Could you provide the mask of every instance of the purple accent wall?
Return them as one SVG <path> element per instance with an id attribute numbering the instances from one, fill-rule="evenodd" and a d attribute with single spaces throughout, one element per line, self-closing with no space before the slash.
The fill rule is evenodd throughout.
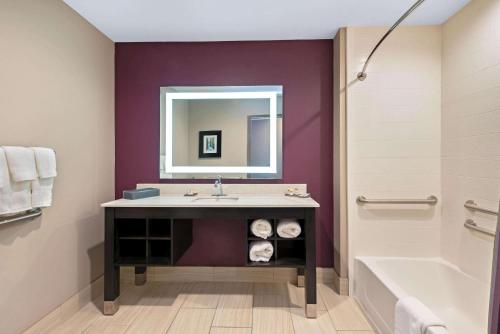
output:
<path id="1" fill-rule="evenodd" d="M 160 137 L 159 114 L 159 90 L 161 86 L 178 85 L 283 85 L 284 95 L 284 141 L 283 145 L 284 161 L 283 180 L 270 182 L 306 183 L 311 194 L 321 205 L 317 212 L 317 253 L 318 267 L 333 267 L 332 178 L 332 143 L 333 139 L 332 110 L 332 70 L 333 55 L 332 40 L 311 40 L 303 41 L 223 42 L 201 43 L 116 43 L 115 118 L 116 130 L 116 198 L 121 197 L 122 190 L 134 188 L 137 183 L 159 183 L 159 143 Z M 242 265 L 245 261 L 245 253 L 241 246 L 245 233 L 243 223 L 238 221 L 200 221 L 195 223 L 193 244 L 178 264 L 189 265 Z M 188 182 L 167 180 L 162 182 Z"/>

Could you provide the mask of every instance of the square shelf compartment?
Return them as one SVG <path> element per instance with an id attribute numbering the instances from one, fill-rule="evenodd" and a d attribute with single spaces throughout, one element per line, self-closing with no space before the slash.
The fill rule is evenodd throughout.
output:
<path id="1" fill-rule="evenodd" d="M 118 241 L 119 242 L 118 253 L 118 262 L 121 264 L 146 264 L 146 240 L 132 239 L 123 239 Z"/>
<path id="2" fill-rule="evenodd" d="M 247 236 L 248 240 L 274 240 L 276 237 L 276 223 L 275 219 L 269 218 L 252 218 L 247 220 Z M 251 229 L 251 225 L 253 221 L 258 219 L 264 219 L 268 220 L 271 224 L 272 230 L 273 232 L 272 236 L 271 236 L 266 239 L 256 236 L 252 233 Z"/>
<path id="3" fill-rule="evenodd" d="M 122 239 L 127 238 L 146 238 L 146 219 L 117 219 L 115 223 L 116 223 L 116 227 L 118 238 Z"/>
<path id="4" fill-rule="evenodd" d="M 277 230 L 279 222 L 279 219 L 276 219 L 275 228 L 276 239 L 281 240 L 303 240 L 305 236 L 305 227 L 304 220 L 302 219 L 297 219 L 298 224 L 300 225 L 301 231 L 300 235 L 294 238 L 285 238 L 281 237 L 277 234 Z M 291 218 L 289 219 L 293 219 L 295 218 Z"/>
<path id="5" fill-rule="evenodd" d="M 277 247 L 276 254 L 276 264 L 279 266 L 290 266 L 292 267 L 305 265 L 306 251 L 305 244 L 305 240 L 290 239 L 277 240 L 276 243 Z"/>
<path id="6" fill-rule="evenodd" d="M 272 256 L 268 262 L 255 261 L 251 261 L 250 258 L 250 246 L 253 241 L 267 241 L 263 239 L 259 239 L 261 240 L 248 240 L 247 245 L 247 266 L 275 266 L 276 256 L 276 249 L 275 245 L 276 245 L 275 241 L 271 240 L 266 240 L 269 241 L 273 246 L 274 251 Z"/>
<path id="7" fill-rule="evenodd" d="M 148 240 L 148 245 L 149 249 L 148 256 L 148 263 L 156 265 L 171 265 L 171 258 L 172 260 L 171 251 L 171 240 Z"/>
<path id="8" fill-rule="evenodd" d="M 148 237 L 151 238 L 161 238 L 170 239 L 171 237 L 171 220 L 169 219 L 149 219 L 149 233 Z"/>

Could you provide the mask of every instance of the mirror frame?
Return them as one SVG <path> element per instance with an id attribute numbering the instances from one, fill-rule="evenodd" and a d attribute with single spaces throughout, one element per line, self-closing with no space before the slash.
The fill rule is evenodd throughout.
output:
<path id="1" fill-rule="evenodd" d="M 180 173 L 187 174 L 229 174 L 233 173 L 250 174 L 277 174 L 277 99 L 278 93 L 274 91 L 263 91 L 255 92 L 241 91 L 219 92 L 167 92 L 165 94 L 166 107 L 165 114 L 165 159 L 164 172 L 160 176 L 161 179 L 169 179 L 173 178 L 172 174 L 176 174 Z M 270 166 L 173 166 L 173 106 L 174 100 L 193 100 L 196 99 L 270 99 Z"/>

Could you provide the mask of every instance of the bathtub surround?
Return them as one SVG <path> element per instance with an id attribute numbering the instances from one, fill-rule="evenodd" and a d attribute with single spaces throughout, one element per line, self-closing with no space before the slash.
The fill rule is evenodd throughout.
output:
<path id="1" fill-rule="evenodd" d="M 57 0 L 37 1 L 23 1 L 7 0 L 1 2 L 0 21 L 0 145 L 44 146 L 53 148 L 57 151 L 58 174 L 55 184 L 52 207 L 44 209 L 42 217 L 36 220 L 0 225 L 0 301 L 0 332 L 8 334 L 21 332 L 87 286 L 103 273 L 102 255 L 103 219 L 99 203 L 113 198 L 114 184 L 113 108 L 114 104 L 114 48 L 113 43 L 62 2 Z M 74 302 L 61 313 L 54 312 L 66 319 L 83 304 Z"/>
<path id="2" fill-rule="evenodd" d="M 385 32 L 387 28 L 347 28 L 346 40 L 347 76 L 347 108 L 348 186 L 349 258 L 350 278 L 352 279 L 353 260 L 357 256 L 391 256 L 432 257 L 440 255 L 440 239 L 441 205 L 403 205 L 375 204 L 357 205 L 356 198 L 361 195 L 370 198 L 426 198 L 431 195 L 441 198 L 440 172 L 441 76 L 441 26 L 402 26 L 389 36 L 370 63 L 368 79 L 359 82 L 356 77 L 373 46 Z"/>
<path id="3" fill-rule="evenodd" d="M 500 2 L 493 0 L 475 0 L 454 16 L 443 27 L 443 67 L 442 154 L 443 216 L 441 240 L 443 257 L 457 265 L 465 272 L 485 282 L 490 282 L 493 251 L 493 238 L 469 231 L 462 226 L 466 218 L 472 218 L 478 225 L 494 231 L 496 227 L 496 217 L 467 210 L 462 207 L 467 200 L 474 200 L 478 205 L 497 211 L 500 195 L 500 39 Z"/>
<path id="4" fill-rule="evenodd" d="M 160 183 L 159 174 L 160 120 L 160 86 L 181 86 L 274 85 L 283 85 L 284 102 L 283 137 L 283 179 L 272 183 L 307 183 L 309 192 L 322 205 L 317 214 L 317 253 L 318 265 L 324 267 L 332 266 L 332 165 L 332 40 L 301 41 L 182 43 L 116 43 L 116 198 L 120 197 L 123 190 L 133 188 L 139 182 Z M 244 227 L 243 223 L 235 221 L 212 221 L 193 224 L 194 243 L 200 246 L 191 250 L 182 257 L 183 265 L 241 265 L 245 255 L 237 251 L 215 260 L 210 257 L 213 244 L 223 244 L 236 238 Z M 202 181 L 170 180 L 161 180 L 170 184 Z M 260 181 L 248 181 L 234 180 L 233 183 L 260 183 Z"/>
<path id="5" fill-rule="evenodd" d="M 467 273 L 484 282 L 490 282 L 494 245 L 494 238 L 473 232 L 462 227 L 465 218 L 472 218 L 479 226 L 492 230 L 500 228 L 494 216 L 469 211 L 462 208 L 466 200 L 473 200 L 479 205 L 496 211 L 499 207 L 500 191 L 500 45 L 500 2 L 496 0 L 474 0 L 443 25 L 443 108 L 442 112 L 443 132 L 442 152 L 443 156 L 442 168 L 443 190 L 443 218 L 441 240 L 443 257 L 454 263 Z M 492 315 L 491 332 L 496 334 L 498 329 L 498 307 L 500 299 L 500 285 L 494 288 L 494 307 Z"/>

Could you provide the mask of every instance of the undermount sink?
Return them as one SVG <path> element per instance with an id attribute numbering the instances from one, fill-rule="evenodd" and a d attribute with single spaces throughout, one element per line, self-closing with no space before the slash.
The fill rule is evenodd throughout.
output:
<path id="1" fill-rule="evenodd" d="M 239 197 L 221 196 L 211 196 L 209 197 L 197 197 L 193 199 L 193 202 L 198 201 L 235 201 L 239 200 Z"/>

